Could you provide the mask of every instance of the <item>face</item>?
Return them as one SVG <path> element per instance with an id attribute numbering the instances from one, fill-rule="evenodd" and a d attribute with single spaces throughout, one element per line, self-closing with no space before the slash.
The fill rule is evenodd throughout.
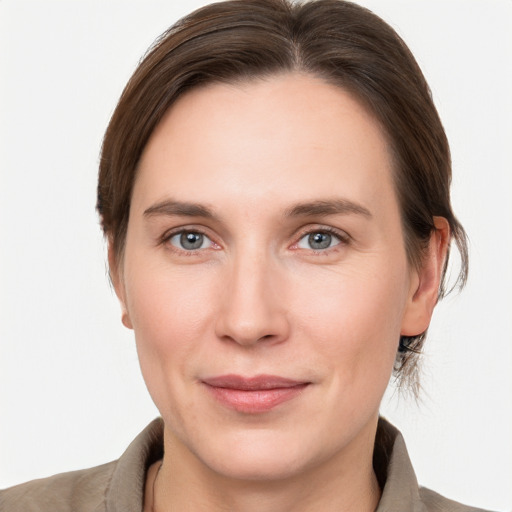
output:
<path id="1" fill-rule="evenodd" d="M 175 104 L 153 134 L 143 154 L 133 192 L 125 250 L 114 282 L 125 311 L 125 323 L 134 329 L 142 371 L 149 390 L 166 423 L 166 440 L 196 463 L 219 474 L 251 478 L 274 478 L 295 475 L 333 460 L 357 460 L 363 450 L 371 452 L 379 405 L 391 374 L 400 334 L 419 334 L 429 321 L 420 313 L 421 275 L 408 266 L 387 143 L 379 125 L 351 95 L 314 77 L 290 74 L 236 85 L 216 84 L 187 93 Z"/>

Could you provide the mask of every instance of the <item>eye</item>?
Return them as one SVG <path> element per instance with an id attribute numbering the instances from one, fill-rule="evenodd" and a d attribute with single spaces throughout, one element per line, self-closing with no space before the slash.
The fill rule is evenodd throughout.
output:
<path id="1" fill-rule="evenodd" d="M 311 232 L 303 236 L 297 243 L 297 247 L 301 249 L 308 249 L 316 251 L 320 251 L 328 249 L 341 243 L 342 241 L 341 237 L 327 231 L 323 230 L 319 230 L 317 231 Z"/>
<path id="2" fill-rule="evenodd" d="M 212 241 L 208 237 L 202 233 L 195 231 L 182 231 L 175 234 L 169 238 L 170 244 L 179 249 L 186 251 L 192 251 L 209 248 L 213 245 Z"/>

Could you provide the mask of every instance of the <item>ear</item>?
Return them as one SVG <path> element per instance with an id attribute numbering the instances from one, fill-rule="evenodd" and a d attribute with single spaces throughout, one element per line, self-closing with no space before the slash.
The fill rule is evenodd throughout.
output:
<path id="1" fill-rule="evenodd" d="M 124 326 L 130 329 L 133 329 L 133 327 L 126 304 L 126 297 L 124 283 L 120 263 L 116 254 L 115 253 L 112 241 L 109 238 L 108 247 L 108 253 L 109 275 L 116 294 L 121 306 L 122 316 L 122 322 Z"/>
<path id="2" fill-rule="evenodd" d="M 402 323 L 401 336 L 416 336 L 426 331 L 429 325 L 433 311 L 438 299 L 439 288 L 450 239 L 450 227 L 448 221 L 443 217 L 434 217 L 435 228 L 430 239 L 427 251 L 424 257 L 421 268 L 413 271 L 410 290 L 406 308 Z"/>

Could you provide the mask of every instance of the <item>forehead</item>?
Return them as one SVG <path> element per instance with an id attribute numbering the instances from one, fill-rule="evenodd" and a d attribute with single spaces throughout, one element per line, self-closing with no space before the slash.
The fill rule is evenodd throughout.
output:
<path id="1" fill-rule="evenodd" d="M 309 75 L 286 74 L 234 84 L 213 84 L 187 92 L 173 105 L 152 135 L 141 158 L 133 199 L 146 201 L 164 199 L 165 194 L 188 194 L 187 200 L 208 201 L 214 192 L 228 201 L 236 199 L 255 205 L 272 198 L 281 204 L 285 199 L 292 203 L 302 200 L 316 199 L 318 195 L 343 194 L 369 202 L 378 200 L 384 186 L 393 194 L 391 179 L 391 159 L 384 133 L 372 115 L 347 91 Z"/>

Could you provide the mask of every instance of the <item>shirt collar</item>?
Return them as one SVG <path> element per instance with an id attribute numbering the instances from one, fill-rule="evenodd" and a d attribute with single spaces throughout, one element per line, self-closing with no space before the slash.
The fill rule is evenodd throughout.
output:
<path id="1" fill-rule="evenodd" d="M 404 439 L 400 432 L 386 420 L 381 417 L 378 424 L 374 453 L 374 468 L 383 494 L 375 512 L 426 512 L 426 509 L 420 498 L 417 479 L 408 454 Z"/>
<path id="2" fill-rule="evenodd" d="M 374 451 L 373 465 L 382 491 L 381 499 L 375 512 L 426 512 L 425 506 L 420 499 L 417 479 L 410 460 L 403 437 L 398 430 L 383 418 L 379 418 Z M 143 505 L 146 473 L 149 466 L 163 456 L 163 432 L 164 426 L 162 418 L 157 418 L 146 427 L 130 445 L 118 461 L 106 493 L 106 512 L 141 512 Z"/>

